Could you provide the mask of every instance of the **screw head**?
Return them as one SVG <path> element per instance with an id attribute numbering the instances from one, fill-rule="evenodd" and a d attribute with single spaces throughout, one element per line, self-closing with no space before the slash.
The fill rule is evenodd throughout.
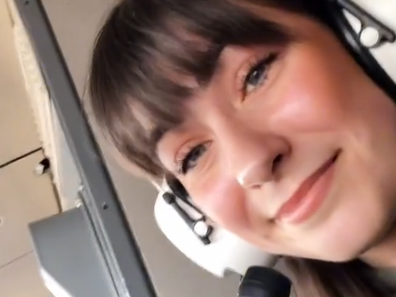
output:
<path id="1" fill-rule="evenodd" d="M 381 36 L 379 32 L 376 28 L 370 27 L 365 27 L 360 34 L 360 41 L 362 44 L 363 45 L 368 48 L 372 48 L 378 45 L 381 40 Z"/>
<path id="2" fill-rule="evenodd" d="M 209 231 L 209 227 L 207 223 L 202 220 L 198 221 L 194 224 L 194 232 L 198 235 L 202 237 L 204 237 L 208 235 Z"/>

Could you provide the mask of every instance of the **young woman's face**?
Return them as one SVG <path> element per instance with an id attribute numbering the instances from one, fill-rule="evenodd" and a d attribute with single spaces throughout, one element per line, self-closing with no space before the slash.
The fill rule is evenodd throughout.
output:
<path id="1" fill-rule="evenodd" d="M 313 22 L 297 17 L 287 17 L 285 23 L 293 29 L 300 41 L 285 48 L 256 47 L 252 48 L 227 47 L 221 55 L 218 70 L 208 86 L 186 102 L 188 112 L 184 124 L 168 132 L 160 141 L 157 148 L 160 159 L 169 171 L 173 172 L 186 188 L 197 205 L 215 222 L 270 253 L 335 261 L 341 261 L 355 257 L 374 245 L 386 232 L 396 210 L 396 110 L 392 102 L 368 78 L 329 32 Z"/>

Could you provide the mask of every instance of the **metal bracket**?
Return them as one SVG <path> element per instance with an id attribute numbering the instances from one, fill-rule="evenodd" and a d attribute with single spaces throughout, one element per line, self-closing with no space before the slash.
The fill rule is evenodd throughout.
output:
<path id="1" fill-rule="evenodd" d="M 358 33 L 359 39 L 362 45 L 370 49 L 376 48 L 381 46 L 384 42 L 393 43 L 396 41 L 396 33 L 391 29 L 369 13 L 365 10 L 353 2 L 349 0 L 335 0 L 339 6 L 358 18 L 361 23 L 361 27 Z"/>

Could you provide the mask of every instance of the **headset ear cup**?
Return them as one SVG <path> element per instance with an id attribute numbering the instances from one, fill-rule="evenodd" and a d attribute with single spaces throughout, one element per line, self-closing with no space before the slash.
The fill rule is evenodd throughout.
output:
<path id="1" fill-rule="evenodd" d="M 379 87 L 383 89 L 392 100 L 396 102 L 396 84 L 381 66 L 366 47 L 361 44 L 359 34 L 355 32 L 344 13 L 344 8 L 338 3 L 341 1 L 327 0 L 326 3 L 328 13 L 326 22 L 329 23 L 334 32 L 355 60 L 362 68 L 365 72 Z"/>

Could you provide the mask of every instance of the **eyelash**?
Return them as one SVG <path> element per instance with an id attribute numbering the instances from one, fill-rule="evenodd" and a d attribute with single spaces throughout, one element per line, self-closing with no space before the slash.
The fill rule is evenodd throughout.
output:
<path id="1" fill-rule="evenodd" d="M 257 87 L 264 83 L 267 78 L 270 67 L 277 59 L 280 54 L 274 52 L 267 54 L 263 57 L 257 58 L 248 64 L 246 74 L 242 76 L 240 84 L 240 91 L 245 97 L 248 93 L 247 90 L 249 79 L 256 71 L 262 70 L 266 71 L 262 75 L 264 76 L 263 80 Z M 177 171 L 179 175 L 186 175 L 189 171 L 195 167 L 188 164 L 191 160 L 195 153 L 202 153 L 202 148 L 204 148 L 204 153 L 207 148 L 204 144 L 198 144 L 187 149 L 185 154 L 183 154 L 177 162 Z"/>
<path id="2" fill-rule="evenodd" d="M 252 92 L 247 91 L 248 86 L 249 82 L 249 78 L 257 71 L 263 70 L 265 72 L 262 74 L 263 80 L 259 85 L 255 87 L 256 89 L 264 83 L 267 79 L 270 68 L 274 62 L 278 59 L 280 53 L 274 52 L 266 53 L 264 57 L 262 56 L 256 58 L 252 61 L 249 62 L 247 66 L 247 70 L 244 75 L 241 76 L 241 80 L 239 84 L 240 86 L 240 92 L 244 97 Z M 255 90 L 251 91 L 254 92 Z"/>
<path id="3" fill-rule="evenodd" d="M 189 170 L 193 169 L 196 166 L 190 166 L 190 168 L 188 168 L 188 162 L 191 161 L 192 157 L 193 157 L 195 152 L 199 152 L 202 153 L 202 151 L 198 151 L 196 150 L 204 148 L 206 151 L 207 147 L 207 144 L 205 147 L 205 144 L 201 144 L 193 146 L 185 151 L 187 152 L 181 156 L 179 160 L 177 160 L 178 172 L 178 174 L 182 175 L 186 175 L 187 174 Z"/>

